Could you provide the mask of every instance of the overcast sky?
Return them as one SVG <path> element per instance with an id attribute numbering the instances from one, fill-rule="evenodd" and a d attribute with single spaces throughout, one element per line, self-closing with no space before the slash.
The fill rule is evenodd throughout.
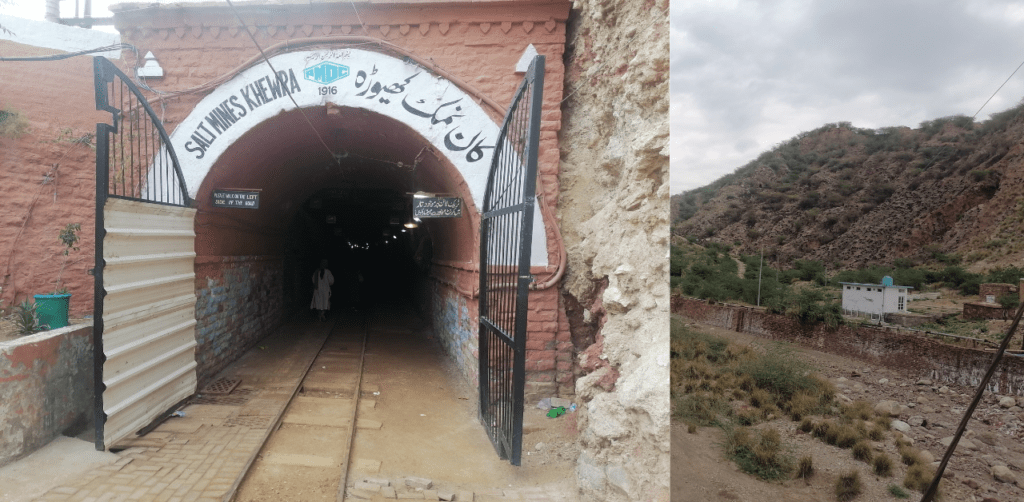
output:
<path id="1" fill-rule="evenodd" d="M 760 153 L 797 134 L 831 122 L 847 121 L 858 127 L 871 128 L 901 125 L 916 127 L 922 121 L 955 114 L 973 115 L 1024 60 L 1024 1 L 974 0 L 791 0 L 769 1 L 741 0 L 671 0 L 671 190 L 673 194 L 706 185 L 757 157 Z M 1024 96 L 1024 71 L 1023 67 L 978 115 L 978 121 L 1018 103 Z"/>

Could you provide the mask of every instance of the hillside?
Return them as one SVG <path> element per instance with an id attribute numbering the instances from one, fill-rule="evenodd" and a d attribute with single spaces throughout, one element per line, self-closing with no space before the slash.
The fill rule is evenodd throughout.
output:
<path id="1" fill-rule="evenodd" d="M 1024 152 L 1024 103 L 980 123 L 961 115 L 926 121 L 917 128 L 859 129 L 848 123 L 834 123 L 796 136 L 708 186 L 672 196 L 673 236 L 703 243 L 720 242 L 749 255 L 764 249 L 765 257 L 785 266 L 797 259 L 819 260 L 832 269 L 860 267 L 870 264 L 891 264 L 898 258 L 917 263 L 944 261 L 957 254 L 972 271 L 1024 261 Z"/>

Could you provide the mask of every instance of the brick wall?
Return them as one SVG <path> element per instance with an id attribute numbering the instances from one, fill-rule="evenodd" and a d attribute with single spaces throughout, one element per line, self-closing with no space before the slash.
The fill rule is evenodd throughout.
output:
<path id="1" fill-rule="evenodd" d="M 573 396 L 575 387 L 573 368 L 574 350 L 564 307 L 560 305 L 560 296 L 555 288 L 530 292 L 526 344 L 526 375 L 525 394 L 528 401 L 553 396 Z M 431 293 L 431 306 L 434 332 L 447 353 L 456 363 L 463 375 L 471 385 L 477 386 L 479 372 L 478 331 L 478 298 L 467 294 L 479 280 L 475 272 L 447 267 L 436 267 L 432 274 L 434 278 Z"/>
<path id="2" fill-rule="evenodd" d="M 285 43 L 300 44 L 314 39 L 323 47 L 339 47 L 356 42 L 343 37 L 365 36 L 377 38 L 427 60 L 503 106 L 507 106 L 523 75 L 515 73 L 515 65 L 530 44 L 547 59 L 537 191 L 542 203 L 556 208 L 559 195 L 559 138 L 563 92 L 566 21 L 572 3 L 565 0 L 510 2 L 451 2 L 442 4 L 387 2 L 360 4 L 357 15 L 347 7 L 334 4 L 284 7 L 271 20 L 262 14 L 243 12 L 247 23 L 258 28 L 253 36 L 268 52 Z M 165 78 L 148 82 L 153 88 L 167 93 L 207 85 L 225 76 L 259 54 L 251 39 L 238 29 L 238 19 L 226 8 L 166 7 L 118 12 L 115 20 L 126 42 L 134 44 L 142 54 L 152 50 L 165 70 Z M 192 111 L 208 90 L 188 91 L 160 103 L 167 130 L 172 132 Z M 548 263 L 557 263 L 560 250 L 551 245 L 548 251 Z M 556 242 L 554 222 L 547 222 L 547 241 Z M 485 108 L 498 124 L 504 111 Z M 214 166 L 211 175 L 226 168 L 221 162 Z M 461 180 L 441 185 L 459 187 Z M 372 50 L 372 44 L 361 43 L 359 47 Z"/>
<path id="3" fill-rule="evenodd" d="M 75 435 L 87 426 L 93 414 L 93 376 L 92 325 L 76 325 L 49 332 L 42 333 L 0 344 L 0 467 L 25 456 L 46 444 L 65 431 Z"/>
<path id="4" fill-rule="evenodd" d="M 236 256 L 214 257 L 197 257 L 196 266 L 196 315 L 198 322 L 196 327 L 198 375 L 200 389 L 207 384 L 216 373 L 235 360 L 262 338 L 268 335 L 281 324 L 283 317 L 283 266 L 281 257 L 267 256 Z"/>
<path id="5" fill-rule="evenodd" d="M 696 321 L 759 336 L 768 339 L 798 343 L 813 349 L 852 358 L 898 370 L 911 379 L 927 377 L 935 380 L 977 387 L 992 360 L 993 354 L 982 350 L 949 345 L 909 331 L 858 326 L 841 326 L 836 329 L 829 329 L 823 325 L 806 326 L 787 316 L 769 314 L 754 308 L 717 304 L 713 305 L 701 300 L 674 296 L 672 300 L 672 312 Z M 1006 356 L 1002 360 L 987 390 L 1000 394 L 1024 395 L 1024 358 Z"/>
<path id="6" fill-rule="evenodd" d="M 33 295 L 52 292 L 63 260 L 59 231 L 68 223 L 81 223 L 79 250 L 70 253 L 61 283 L 72 293 L 70 308 L 73 315 L 80 316 L 91 312 L 93 307 L 93 279 L 87 272 L 94 265 L 95 165 L 94 136 L 97 122 L 110 122 L 111 114 L 96 112 L 91 57 L 77 57 L 53 62 L 4 62 L 0 71 L 0 108 L 17 112 L 27 122 L 28 130 L 18 138 L 0 135 L 0 197 L 4 210 L 0 212 L 0 298 L 6 308 Z M 55 54 L 62 51 L 36 48 L 0 40 L 0 52 L 6 57 L 22 57 Z"/>

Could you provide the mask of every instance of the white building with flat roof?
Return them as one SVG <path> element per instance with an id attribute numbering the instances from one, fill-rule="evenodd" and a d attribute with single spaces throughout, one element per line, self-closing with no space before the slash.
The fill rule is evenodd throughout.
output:
<path id="1" fill-rule="evenodd" d="M 881 284 L 867 284 L 840 282 L 842 289 L 842 305 L 843 313 L 847 315 L 867 316 L 873 319 L 880 319 L 882 315 L 890 313 L 907 313 L 907 303 L 911 287 L 894 285 L 891 276 L 885 276 Z"/>

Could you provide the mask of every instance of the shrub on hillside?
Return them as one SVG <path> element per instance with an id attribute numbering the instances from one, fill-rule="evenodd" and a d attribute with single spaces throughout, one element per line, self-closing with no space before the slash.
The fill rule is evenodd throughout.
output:
<path id="1" fill-rule="evenodd" d="M 753 431 L 745 426 L 726 429 L 726 439 L 725 448 L 727 456 L 737 463 L 741 470 L 765 480 L 779 480 L 788 478 L 794 469 L 794 462 L 784 451 L 779 432 L 773 428 L 769 428 L 759 431 Z"/>

